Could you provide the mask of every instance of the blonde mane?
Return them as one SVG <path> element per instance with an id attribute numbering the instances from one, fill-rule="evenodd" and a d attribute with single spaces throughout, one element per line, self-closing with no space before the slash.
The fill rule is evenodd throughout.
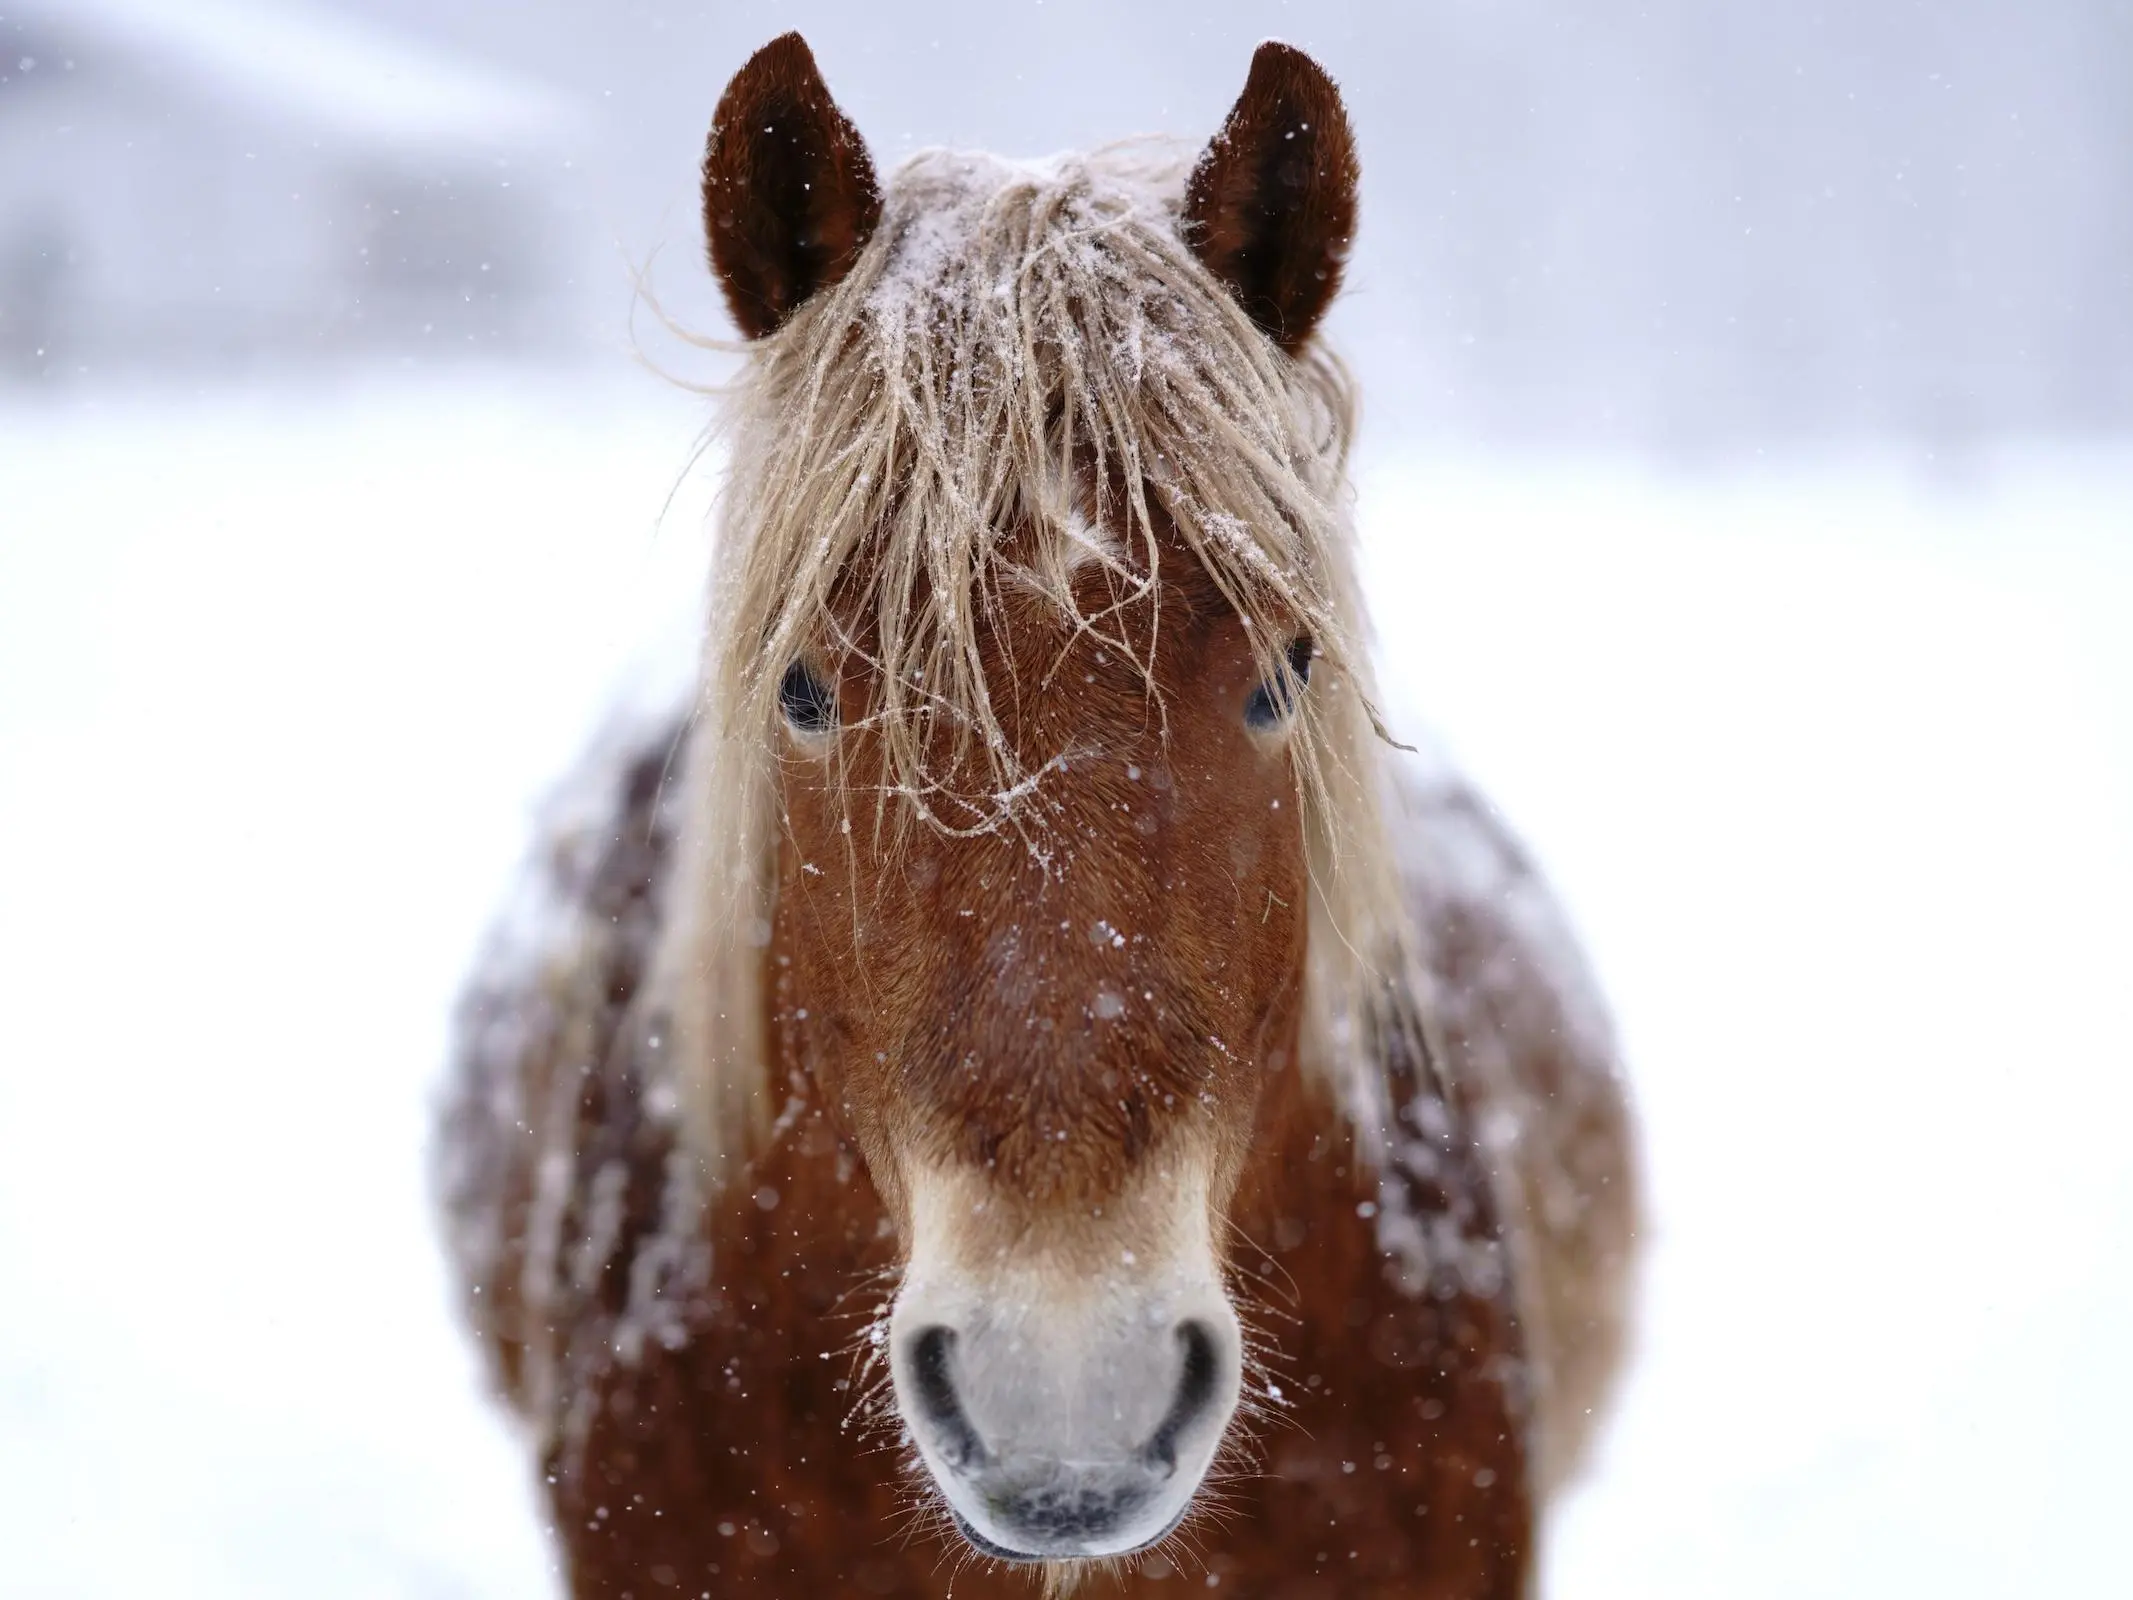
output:
<path id="1" fill-rule="evenodd" d="M 1026 800 L 1050 763 L 1028 763 L 1002 731 L 980 657 L 980 625 L 1009 587 L 1050 595 L 1075 621 L 1132 657 L 1109 608 L 1082 614 L 1067 575 L 1093 558 L 1114 574 L 1113 590 L 1160 599 L 1160 527 L 1172 530 L 1247 624 L 1263 673 L 1276 673 L 1288 639 L 1308 631 L 1321 658 L 1292 737 L 1314 885 L 1306 1062 L 1367 1136 L 1383 1127 L 1382 1030 L 1414 1027 L 1420 969 L 1388 838 L 1386 785 L 1353 562 L 1352 496 L 1345 471 L 1354 415 L 1346 374 L 1330 358 L 1280 353 L 1183 242 L 1178 222 L 1185 167 L 1169 147 L 1138 143 L 1032 165 L 939 151 L 912 156 L 889 181 L 881 224 L 846 277 L 753 347 L 724 421 L 730 447 L 687 781 L 690 807 L 662 971 L 691 1136 L 714 1179 L 761 1144 L 779 1109 L 766 1058 L 764 962 L 776 885 L 775 759 L 780 677 L 803 651 L 866 649 L 873 691 L 865 721 L 882 747 L 887 783 L 854 801 L 875 819 L 965 833 L 1012 827 L 1041 844 L 1044 820 Z M 1095 496 L 1093 515 L 1077 516 L 1076 494 Z M 1126 549 L 1089 533 L 1122 529 Z"/>

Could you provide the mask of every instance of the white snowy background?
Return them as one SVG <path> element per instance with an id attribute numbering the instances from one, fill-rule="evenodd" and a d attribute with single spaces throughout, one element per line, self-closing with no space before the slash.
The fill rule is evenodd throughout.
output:
<path id="1" fill-rule="evenodd" d="M 1533 844 L 1588 942 L 1632 1060 L 1654 1203 L 1642 1336 L 1631 1380 L 1597 1467 L 1555 1522 L 1546 1564 L 1558 1600 L 2133 1593 L 2124 1529 L 2133 1386 L 2133 434 L 2114 426 L 1875 427 L 1766 440 L 1752 414 L 1718 446 L 1559 420 L 1548 436 L 1421 427 L 1398 405 L 1372 415 L 1359 475 L 1371 596 L 1402 727 L 1435 729 Z M 527 839 L 533 805 L 610 703 L 688 623 L 714 475 L 691 458 L 705 403 L 600 352 L 571 363 L 338 362 L 320 371 L 178 372 L 0 387 L 0 1595 L 35 1597 L 535 1597 L 552 1591 L 527 1458 L 486 1402 L 449 1309 L 423 1182 L 426 1118 L 454 988 Z M 1403 313 L 1383 271 L 1360 282 L 1340 337 L 1367 358 Z M 703 58 L 686 120 L 700 122 L 745 44 Z M 1214 29 L 1237 76 L 1258 23 Z M 1112 132 L 1154 121 L 1166 102 L 1126 98 Z M 946 101 L 947 133 L 990 113 Z M 592 294 L 627 300 L 622 266 Z"/>

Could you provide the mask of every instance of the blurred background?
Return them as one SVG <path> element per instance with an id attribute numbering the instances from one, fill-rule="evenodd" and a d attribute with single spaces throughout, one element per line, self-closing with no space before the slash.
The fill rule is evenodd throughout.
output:
<path id="1" fill-rule="evenodd" d="M 591 357 L 612 352 L 628 305 L 625 269 L 646 266 L 668 306 L 699 327 L 719 322 L 698 267 L 694 159 L 727 69 L 774 30 L 809 29 L 883 166 L 928 143 L 1039 153 L 1151 130 L 1200 133 L 1226 111 L 1251 42 L 1278 31 L 1336 62 L 1366 154 L 1366 216 L 1342 333 L 1387 424 L 1488 440 L 1723 453 L 1773 443 L 1899 439 L 1956 451 L 2019 433 L 2097 437 L 2133 422 L 2133 11 L 2119 0 L 1873 0 L 1769 6 L 1730 0 L 1152 4 L 1110 0 L 938 0 L 908 5 L 558 0 L 11 0 L 0 24 L 0 322 L 9 376 L 20 386 L 79 386 L 133 371 L 218 373 L 396 357 Z"/>
<path id="2" fill-rule="evenodd" d="M 1362 381 L 1361 525 L 1387 680 L 1407 732 L 1437 738 L 1487 786 L 1560 884 L 1617 1010 L 1642 1106 L 1655 1209 L 1640 1356 L 1602 1460 L 1551 1528 L 1548 1590 L 1567 1597 L 2108 1594 L 2133 1584 L 2118 1524 L 2133 1411 L 2133 631 L 2133 4 L 2125 0 L 1377 0 L 929 0 L 711 5 L 623 0 L 0 0 L 0 1340 L 0 1591 L 33 1596 L 533 1596 L 551 1582 L 527 1456 L 481 1400 L 429 1240 L 424 1121 L 454 988 L 526 844 L 537 798 L 619 694 L 657 692 L 688 629 L 719 463 L 696 449 L 728 360 L 683 336 L 728 331 L 702 265 L 694 171 L 712 105 L 750 50 L 799 26 L 883 169 L 933 143 L 1033 155 L 1151 130 L 1205 139 L 1267 34 L 1311 49 L 1344 86 L 1364 157 L 1363 232 L 1329 335 Z"/>

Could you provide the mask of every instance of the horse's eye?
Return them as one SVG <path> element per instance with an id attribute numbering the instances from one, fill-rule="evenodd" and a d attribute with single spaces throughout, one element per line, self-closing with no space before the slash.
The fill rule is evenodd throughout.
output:
<path id="1" fill-rule="evenodd" d="M 818 734 L 829 731 L 836 723 L 836 704 L 832 692 L 803 662 L 796 660 L 786 670 L 779 687 L 780 707 L 789 724 L 800 733 Z"/>
<path id="2" fill-rule="evenodd" d="M 1274 680 L 1263 682 L 1254 688 L 1246 703 L 1245 720 L 1253 729 L 1266 730 L 1274 728 L 1292 713 L 1309 678 L 1314 646 L 1309 637 L 1299 637 L 1290 644 L 1285 654 L 1285 670 Z"/>

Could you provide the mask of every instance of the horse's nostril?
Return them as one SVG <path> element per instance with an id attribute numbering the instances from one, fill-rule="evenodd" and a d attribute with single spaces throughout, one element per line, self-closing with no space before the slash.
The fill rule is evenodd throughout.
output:
<path id="1" fill-rule="evenodd" d="M 1178 1326 L 1177 1338 L 1183 1349 L 1183 1362 L 1178 1387 L 1169 1409 L 1145 1449 L 1148 1460 L 1168 1472 L 1175 1472 L 1178 1439 L 1210 1410 L 1215 1399 L 1220 1365 L 1214 1335 L 1204 1322 L 1189 1319 Z"/>
<path id="2" fill-rule="evenodd" d="M 949 1465 L 959 1470 L 983 1463 L 988 1453 L 970 1421 L 957 1394 L 949 1362 L 955 1338 L 954 1330 L 936 1325 L 922 1329 L 908 1345 L 907 1362 L 913 1401 L 935 1436 L 936 1447 Z"/>

